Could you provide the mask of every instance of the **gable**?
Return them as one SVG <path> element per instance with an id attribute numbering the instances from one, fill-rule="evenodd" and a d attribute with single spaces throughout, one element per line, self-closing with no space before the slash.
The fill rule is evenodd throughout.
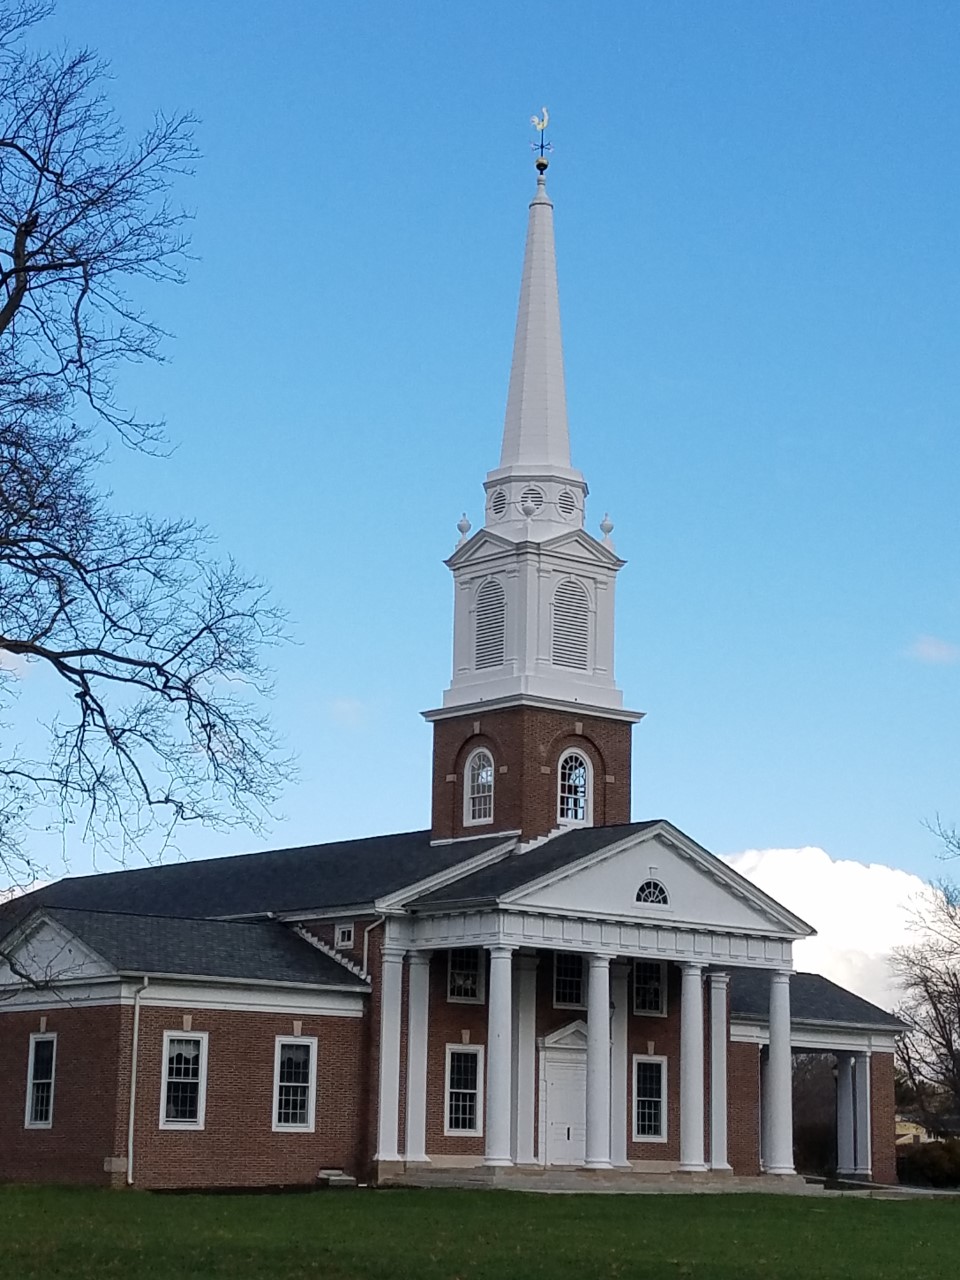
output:
<path id="1" fill-rule="evenodd" d="M 810 927 L 731 871 L 721 860 L 662 827 L 650 833 L 641 833 L 540 880 L 504 895 L 502 903 L 525 910 L 625 918 L 646 925 L 714 927 L 721 929 L 801 937 L 813 932 Z M 668 896 L 667 906 L 637 901 L 639 886 L 651 879 L 663 884 Z"/>
<path id="2" fill-rule="evenodd" d="M 14 984 L 21 985 L 24 980 L 40 985 L 53 985 L 72 980 L 100 978 L 115 975 L 115 970 L 67 929 L 45 916 L 39 916 L 28 922 L 21 933 L 11 939 L 8 952 L 9 959 L 0 960 L 0 985 Z"/>

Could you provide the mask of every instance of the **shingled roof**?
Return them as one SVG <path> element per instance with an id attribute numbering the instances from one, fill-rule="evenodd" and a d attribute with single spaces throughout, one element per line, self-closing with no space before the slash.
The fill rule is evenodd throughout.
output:
<path id="1" fill-rule="evenodd" d="M 298 935 L 292 928 L 275 921 L 241 922 L 43 907 L 38 914 L 56 921 L 121 974 L 186 976 L 364 990 L 367 984 L 351 970 Z"/>
<path id="2" fill-rule="evenodd" d="M 794 973 L 791 984 L 791 1019 L 792 1023 L 840 1024 L 846 1027 L 856 1026 L 879 1030 L 899 1031 L 905 1029 L 905 1024 L 895 1016 L 818 974 Z M 769 1014 L 770 977 L 768 970 L 732 969 L 730 984 L 730 1009 L 732 1017 L 766 1024 Z"/>
<path id="3" fill-rule="evenodd" d="M 13 901 L 3 915 L 9 920 L 22 919 L 26 911 L 39 905 L 87 910 L 178 917 L 225 917 L 367 905 L 476 857 L 511 838 L 499 835 L 440 844 L 431 844 L 431 832 L 426 830 L 264 852 L 182 862 L 64 879 Z"/>

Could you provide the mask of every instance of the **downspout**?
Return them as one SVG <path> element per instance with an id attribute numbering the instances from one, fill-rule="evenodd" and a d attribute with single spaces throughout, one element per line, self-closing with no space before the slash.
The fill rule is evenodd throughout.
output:
<path id="1" fill-rule="evenodd" d="M 372 930 L 378 927 L 384 923 L 386 918 L 384 915 L 380 915 L 369 925 L 364 929 L 362 960 L 362 967 L 364 976 L 369 977 L 368 963 L 369 949 L 369 936 Z"/>
<path id="2" fill-rule="evenodd" d="M 131 1053 L 131 1073 L 129 1099 L 126 1182 L 128 1186 L 133 1186 L 134 1160 L 134 1134 L 139 1034 L 140 1002 L 141 996 L 149 984 L 149 978 L 144 975 L 142 984 L 137 988 L 134 998 L 134 1012 Z"/>

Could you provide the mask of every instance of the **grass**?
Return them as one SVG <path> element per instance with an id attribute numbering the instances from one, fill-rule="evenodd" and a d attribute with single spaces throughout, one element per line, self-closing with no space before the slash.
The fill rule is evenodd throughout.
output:
<path id="1" fill-rule="evenodd" d="M 911 1280 L 955 1277 L 960 1269 L 960 1201 L 898 1202 L 770 1196 L 548 1196 L 486 1191 L 366 1191 L 264 1196 L 159 1196 L 136 1192 L 0 1187 L 0 1278 L 7 1279 L 211 1277 L 346 1280 L 659 1280 L 690 1276 L 698 1280 L 812 1280 Z"/>

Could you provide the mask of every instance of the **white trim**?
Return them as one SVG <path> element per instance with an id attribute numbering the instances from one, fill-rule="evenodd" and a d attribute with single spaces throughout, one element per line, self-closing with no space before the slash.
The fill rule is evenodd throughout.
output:
<path id="1" fill-rule="evenodd" d="M 444 1137 L 483 1137 L 485 1084 L 484 1075 L 484 1046 L 467 1045 L 454 1043 L 446 1045 L 445 1062 L 445 1079 L 443 1100 L 444 1114 Z M 471 1130 L 449 1127 L 450 1080 L 451 1060 L 454 1053 L 474 1054 L 477 1059 L 477 1086 L 476 1109 L 477 1127 Z"/>
<path id="2" fill-rule="evenodd" d="M 352 921 L 347 923 L 339 923 L 335 925 L 335 932 L 334 945 L 337 950 L 352 949 L 354 942 L 354 924 Z"/>
<path id="3" fill-rule="evenodd" d="M 667 1018 L 668 1014 L 668 979 L 667 962 L 661 959 L 641 957 L 634 957 L 633 961 L 632 976 L 633 995 L 632 1004 L 632 1012 L 635 1016 Z M 660 974 L 661 1008 L 657 1011 L 637 1008 L 637 995 L 638 991 L 637 970 L 640 964 L 659 965 Z"/>
<path id="4" fill-rule="evenodd" d="M 552 998 L 553 1008 L 557 1010 L 586 1010 L 587 1006 L 586 997 L 586 957 L 584 953 L 561 950 L 553 951 Z M 565 1002 L 557 1000 L 557 960 L 560 955 L 567 957 L 575 954 L 581 961 L 581 991 L 583 997 L 580 1002 Z"/>
<path id="5" fill-rule="evenodd" d="M 494 821 L 496 796 L 496 767 L 492 751 L 487 746 L 479 746 L 470 751 L 465 762 L 463 773 L 463 807 L 462 820 L 465 827 L 492 825 Z M 489 760 L 491 776 L 490 793 L 490 812 L 488 817 L 476 818 L 471 816 L 471 802 L 473 798 L 470 776 L 474 761 L 481 753 Z"/>
<path id="6" fill-rule="evenodd" d="M 275 1042 L 274 1081 L 273 1086 L 271 1123 L 273 1132 L 315 1132 L 317 1064 L 317 1054 L 318 1038 L 314 1036 L 276 1035 Z M 278 1119 L 281 1049 L 283 1044 L 307 1044 L 310 1048 L 310 1064 L 307 1100 L 307 1124 L 281 1123 Z"/>
<path id="7" fill-rule="evenodd" d="M 450 705 L 421 712 L 421 716 L 429 723 L 457 717 L 464 717 L 473 709 L 486 713 L 517 706 L 529 706 L 541 709 L 570 712 L 571 702 L 560 699 L 528 694 L 506 694 L 499 697 Z M 580 699 L 576 703 L 578 711 L 582 711 L 585 717 L 599 715 L 606 719 L 636 723 L 646 716 L 645 712 L 603 705 Z"/>
<path id="8" fill-rule="evenodd" d="M 854 1025 L 805 1023 L 794 1020 L 791 1025 L 791 1046 L 794 1050 L 894 1053 L 899 1032 L 891 1030 L 874 1030 Z M 769 1029 L 766 1023 L 751 1022 L 732 1020 L 730 1026 L 730 1043 L 747 1043 L 763 1046 L 769 1044 Z"/>
<path id="9" fill-rule="evenodd" d="M 478 1005 L 484 1005 L 486 997 L 486 954 L 482 947 L 477 946 L 449 947 L 447 953 L 447 968 L 446 997 L 447 1003 Z M 454 951 L 469 951 L 477 953 L 478 974 L 477 997 L 454 996 L 450 994 L 452 971 L 452 955 Z"/>
<path id="10" fill-rule="evenodd" d="M 662 1144 L 668 1142 L 668 1121 L 669 1117 L 668 1098 L 668 1058 L 662 1055 L 634 1054 L 632 1058 L 631 1105 L 631 1126 L 632 1142 L 640 1144 Z M 661 1065 L 661 1132 L 659 1136 L 640 1135 L 638 1131 L 637 1100 L 637 1065 L 641 1062 L 653 1062 Z"/>
<path id="11" fill-rule="evenodd" d="M 57 1058 L 57 1032 L 37 1032 L 30 1035 L 29 1045 L 24 1123 L 24 1129 L 52 1129 L 53 1123 Z M 51 1065 L 49 1119 L 45 1121 L 35 1121 L 31 1119 L 33 1107 L 35 1047 L 40 1041 L 48 1041 L 53 1043 L 53 1053 Z"/>
<path id="12" fill-rule="evenodd" d="M 556 815 L 558 826 L 564 830 L 577 827 L 589 827 L 593 825 L 594 802 L 594 772 L 592 759 L 586 750 L 582 747 L 575 745 L 565 749 L 558 758 L 556 769 L 557 786 L 556 791 Z M 562 773 L 564 761 L 574 755 L 583 760 L 585 766 L 586 780 L 585 815 L 583 819 L 562 818 L 560 810 L 561 806 L 561 791 Z"/>
<path id="13" fill-rule="evenodd" d="M 154 1006 L 244 1012 L 280 1013 L 294 1015 L 360 1018 L 364 1011 L 364 997 L 370 988 L 345 990 L 298 988 L 246 989 L 246 984 L 215 986 L 186 980 L 182 983 L 161 979 L 155 982 L 151 977 L 150 994 L 142 1003 Z M 53 989 L 12 991 L 9 987 L 0 987 L 0 1013 L 26 1009 L 41 1011 L 68 1007 L 133 1006 L 138 982 L 113 977 L 100 982 L 83 982 L 63 984 Z M 344 957 L 339 961 L 346 966 L 351 963 Z"/>
<path id="14" fill-rule="evenodd" d="M 166 1130 L 193 1131 L 202 1131 L 205 1126 L 205 1115 L 208 1048 L 209 1033 L 205 1031 L 186 1031 L 182 1030 L 164 1030 L 163 1037 L 162 1077 L 161 1081 L 159 1127 Z M 198 1040 L 200 1044 L 200 1051 L 197 1118 L 191 1121 L 177 1120 L 167 1120 L 166 1113 L 169 1059 L 169 1045 L 171 1040 Z"/>

